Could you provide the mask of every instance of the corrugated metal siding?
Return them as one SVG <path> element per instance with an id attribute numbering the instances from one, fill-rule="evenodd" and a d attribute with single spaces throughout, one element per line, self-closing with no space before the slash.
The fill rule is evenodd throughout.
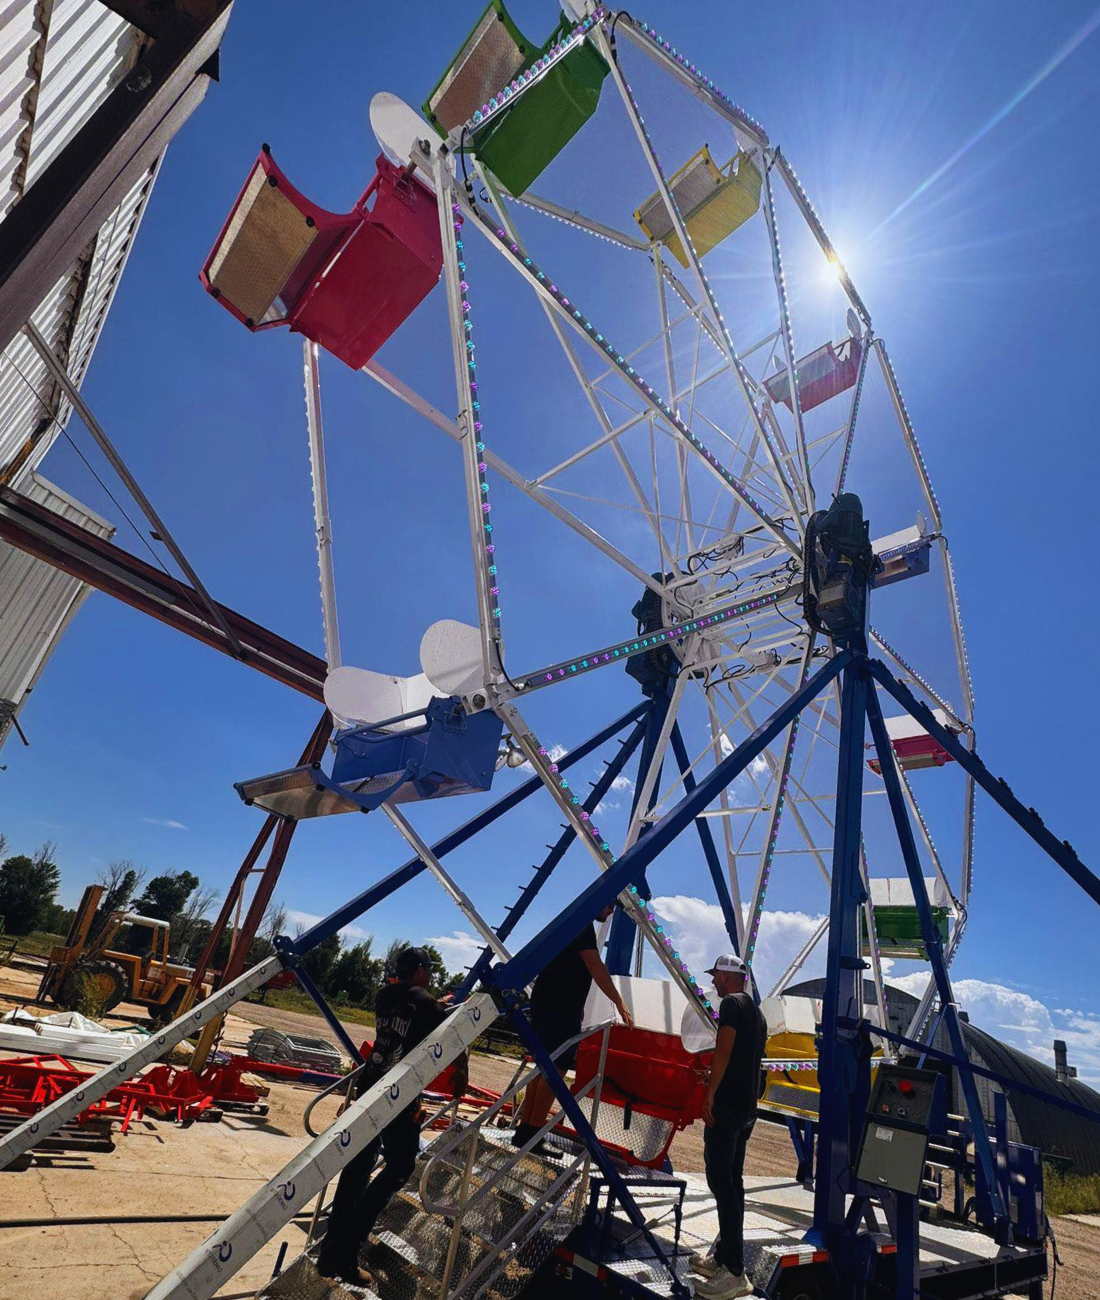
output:
<path id="1" fill-rule="evenodd" d="M 0 211 L 5 213 L 87 120 L 133 64 L 141 48 L 142 34 L 96 0 L 0 0 Z M 104 223 L 95 241 L 43 300 L 33 317 L 36 326 L 64 361 L 75 383 L 81 383 L 152 188 L 155 170 L 143 178 Z M 41 461 L 70 413 L 31 346 L 20 336 L 0 360 L 0 470 L 20 458 L 13 484 L 19 487 Z"/>
<path id="2" fill-rule="evenodd" d="M 140 32 L 96 0 L 54 0 L 48 18 L 48 38 L 42 68 L 26 183 L 28 187 L 60 150 L 86 122 L 133 63 L 143 40 Z"/>
<path id="3" fill-rule="evenodd" d="M 0 543 L 0 686 L 0 745 L 9 730 L 10 718 L 22 706 L 71 617 L 91 589 L 84 583 L 18 550 Z M 70 520 L 101 537 L 110 537 L 114 530 L 107 521 L 95 515 L 48 481 L 35 474 L 25 486 L 26 495 L 65 519 Z"/>
<path id="4" fill-rule="evenodd" d="M 1010 1114 L 1009 1124 L 1010 1138 L 1039 1148 L 1044 1153 L 1072 1162 L 1074 1173 L 1100 1175 L 1100 1094 L 1075 1079 L 1060 1084 L 1053 1069 L 1025 1053 L 1009 1046 L 971 1025 L 965 1025 L 964 1030 L 968 1053 L 979 1064 L 1006 1077 L 1062 1098 L 1095 1113 L 1096 1121 L 1090 1121 L 1023 1093 L 1007 1089 Z M 983 1111 L 988 1098 L 989 1110 L 986 1118 L 992 1120 L 992 1091 L 996 1085 L 980 1080 Z"/>
<path id="5" fill-rule="evenodd" d="M 145 37 L 98 0 L 0 0 L 0 221 L 102 103 L 135 62 Z M 85 375 L 150 194 L 156 171 L 155 166 L 129 193 L 67 273 L 47 293 L 31 318 L 78 385 Z M 69 620 L 90 589 L 71 577 L 0 544 L 0 744 L 11 712 L 24 701 Z M 11 484 L 68 518 L 108 537 L 114 529 L 34 473 L 71 413 L 31 345 L 19 335 L 0 359 L 0 471 L 8 469 Z"/>
<path id="6" fill-rule="evenodd" d="M 0 216 L 5 214 L 22 191 L 22 180 L 33 107 L 31 97 L 37 81 L 36 71 L 44 52 L 44 24 L 42 20 L 42 6 L 25 0 L 0 0 Z"/>

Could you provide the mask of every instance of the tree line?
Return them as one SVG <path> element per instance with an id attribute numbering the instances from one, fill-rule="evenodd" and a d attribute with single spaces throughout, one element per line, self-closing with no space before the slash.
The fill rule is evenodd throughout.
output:
<path id="1" fill-rule="evenodd" d="M 172 870 L 155 875 L 127 860 L 118 860 L 97 873 L 96 881 L 104 889 L 88 938 L 93 943 L 113 912 L 123 910 L 170 923 L 170 959 L 185 965 L 199 960 L 213 929 L 213 921 L 206 915 L 218 898 L 218 891 L 204 886 L 198 876 L 188 870 Z M 0 915 L 5 933 L 19 937 L 38 931 L 64 938 L 76 914 L 56 901 L 61 879 L 54 846 L 49 840 L 30 855 L 5 856 L 7 842 L 0 834 Z M 339 936 L 331 936 L 304 957 L 301 964 L 327 999 L 370 1009 L 379 990 L 392 973 L 396 954 L 409 944 L 407 940 L 393 940 L 384 952 L 375 953 L 372 935 L 345 946 Z M 276 936 L 287 932 L 288 912 L 282 903 L 271 904 L 247 953 L 246 964 L 250 966 L 274 954 Z M 433 988 L 440 993 L 458 985 L 462 975 L 448 973 L 437 949 L 426 945 L 436 964 Z M 122 929 L 115 945 L 126 951 L 148 948 L 148 929 L 141 928 Z M 234 928 L 231 923 L 220 937 L 211 959 L 211 969 L 222 970 L 229 957 Z"/>

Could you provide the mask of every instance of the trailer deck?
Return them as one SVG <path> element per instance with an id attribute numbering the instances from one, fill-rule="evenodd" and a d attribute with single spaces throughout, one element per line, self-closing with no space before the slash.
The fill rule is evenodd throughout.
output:
<path id="1" fill-rule="evenodd" d="M 803 1241 L 813 1219 L 813 1192 L 793 1179 L 758 1176 L 746 1178 L 745 1250 L 746 1270 L 759 1293 L 775 1297 L 819 1295 L 816 1285 L 806 1281 L 806 1271 L 821 1275 L 822 1293 L 828 1296 L 827 1279 L 832 1275 L 828 1255 Z M 1028 1292 L 1029 1284 L 1047 1277 L 1047 1254 L 1041 1242 L 1002 1247 L 977 1227 L 942 1221 L 922 1221 L 920 1231 L 921 1294 L 949 1300 Z M 643 1238 L 624 1221 L 613 1224 L 611 1248 L 600 1262 L 587 1253 L 592 1244 L 583 1227 L 574 1230 L 557 1251 L 556 1277 L 575 1283 L 577 1295 L 671 1296 L 672 1283 Z M 656 1234 L 675 1261 L 679 1278 L 687 1284 L 691 1254 L 706 1249 L 719 1233 L 715 1205 L 702 1174 L 679 1175 L 686 1186 L 678 1248 L 675 1238 L 675 1191 L 633 1188 L 636 1201 L 651 1220 L 658 1219 Z M 893 1242 L 884 1223 L 883 1230 L 872 1234 L 878 1245 L 879 1261 L 874 1290 L 884 1296 L 893 1294 Z"/>

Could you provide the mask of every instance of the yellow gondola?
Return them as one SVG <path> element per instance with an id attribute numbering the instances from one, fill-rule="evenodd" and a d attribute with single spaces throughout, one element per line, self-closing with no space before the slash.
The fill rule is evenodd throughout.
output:
<path id="1" fill-rule="evenodd" d="M 697 254 L 702 258 L 759 210 L 762 175 L 748 152 L 741 150 L 721 170 L 714 162 L 708 147 L 704 146 L 670 178 L 669 185 Z M 635 220 L 648 238 L 663 243 L 682 266 L 688 268 L 689 262 L 660 193 L 656 192 L 634 212 Z"/>

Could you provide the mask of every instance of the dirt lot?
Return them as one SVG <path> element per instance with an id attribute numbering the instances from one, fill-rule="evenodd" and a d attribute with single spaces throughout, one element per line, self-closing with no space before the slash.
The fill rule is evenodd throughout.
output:
<path id="1" fill-rule="evenodd" d="M 152 1119 L 134 1126 L 109 1155 L 41 1158 L 26 1172 L 0 1174 L 0 1300 L 141 1300 L 151 1286 L 215 1230 L 216 1222 L 236 1209 L 299 1150 L 306 1138 L 301 1116 L 314 1091 L 273 1082 L 266 1119 L 227 1115 L 218 1123 L 182 1127 Z M 1054 1226 L 1064 1267 L 1058 1271 L 1058 1300 L 1096 1300 L 1100 1293 L 1100 1224 L 1059 1218 Z M 242 1003 L 226 1023 L 225 1046 L 240 1051 L 257 1023 L 316 1035 L 327 1032 L 318 1017 Z M 794 1160 L 785 1130 L 758 1122 L 750 1143 L 746 1173 L 793 1176 Z M 270 1274 L 280 1241 L 287 1240 L 291 1257 L 304 1241 L 306 1223 L 296 1223 L 244 1267 L 220 1295 L 249 1297 Z M 34 997 L 38 976 L 32 971 L 6 967 L 0 974 L 0 1012 Z M 517 1063 L 505 1058 L 478 1055 L 471 1064 L 473 1082 L 500 1091 L 511 1078 Z M 686 1171 L 702 1171 L 702 1130 L 698 1125 L 675 1138 L 672 1150 L 674 1165 Z M 111 1019 L 117 1023 L 142 1022 L 144 1013 L 123 1003 Z M 205 1216 L 201 1222 L 156 1222 L 159 1216 Z M 362 1041 L 364 1026 L 346 1026 L 354 1042 Z"/>

